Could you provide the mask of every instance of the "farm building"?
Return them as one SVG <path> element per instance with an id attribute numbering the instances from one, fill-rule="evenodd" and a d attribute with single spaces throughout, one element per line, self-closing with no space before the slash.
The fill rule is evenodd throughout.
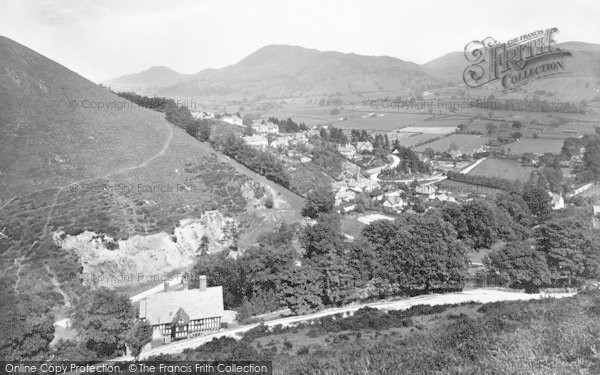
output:
<path id="1" fill-rule="evenodd" d="M 178 291 L 169 291 L 166 282 L 164 292 L 151 295 L 140 301 L 139 318 L 147 321 L 153 327 L 152 340 L 152 346 L 161 345 L 173 341 L 196 336 L 206 332 L 219 330 L 224 312 L 222 286 L 207 287 L 206 276 L 199 276 L 199 289 L 187 289 L 187 284 L 184 284 L 184 290 Z"/>

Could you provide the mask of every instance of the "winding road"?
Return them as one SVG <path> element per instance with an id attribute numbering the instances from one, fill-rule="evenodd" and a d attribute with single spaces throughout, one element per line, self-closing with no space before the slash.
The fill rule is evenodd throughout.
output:
<path id="1" fill-rule="evenodd" d="M 288 317 L 264 322 L 266 326 L 272 327 L 277 325 L 286 326 L 337 314 L 351 315 L 361 308 L 368 307 L 384 310 L 404 310 L 417 305 L 433 305 L 456 304 L 468 302 L 489 303 L 503 301 L 531 300 L 545 298 L 563 298 L 572 296 L 576 293 L 547 293 L 529 294 L 521 292 L 490 289 L 475 289 L 466 291 L 443 294 L 433 294 L 392 301 L 386 301 L 352 305 L 344 307 L 328 309 L 312 314 Z M 225 337 L 240 339 L 244 333 L 259 325 L 257 324 L 251 324 L 220 331 L 214 333 L 185 340 L 147 350 L 140 355 L 139 359 L 144 359 L 161 354 L 177 354 L 185 350 L 199 347 L 216 338 Z M 128 356 L 122 356 L 111 361 L 132 361 L 134 357 Z"/>

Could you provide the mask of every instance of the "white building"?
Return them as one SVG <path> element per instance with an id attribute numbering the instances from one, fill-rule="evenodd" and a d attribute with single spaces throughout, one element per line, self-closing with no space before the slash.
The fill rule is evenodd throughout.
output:
<path id="1" fill-rule="evenodd" d="M 278 134 L 279 132 L 279 126 L 271 122 L 266 122 L 266 123 L 262 120 L 260 121 L 254 121 L 252 125 L 252 128 L 255 133 L 263 135 L 266 134 Z"/>
<path id="2" fill-rule="evenodd" d="M 342 145 L 338 145 L 337 147 L 337 151 L 342 155 L 346 157 L 351 158 L 355 156 L 356 154 L 356 149 L 353 145 L 348 144 L 343 146 Z"/>
<path id="3" fill-rule="evenodd" d="M 140 301 L 138 317 L 148 322 L 152 327 L 152 346 L 165 344 L 176 340 L 185 339 L 220 329 L 221 322 L 224 312 L 222 286 L 207 287 L 206 276 L 199 276 L 199 289 L 187 289 L 187 284 L 184 284 L 186 289 L 181 291 L 169 291 L 166 282 L 164 292 L 151 295 Z"/>
<path id="4" fill-rule="evenodd" d="M 265 137 L 258 135 L 254 135 L 252 136 L 244 136 L 243 139 L 248 146 L 253 147 L 260 148 L 264 148 L 268 146 L 268 139 Z"/>
<path id="5" fill-rule="evenodd" d="M 371 143 L 372 142 L 367 141 L 365 142 L 357 142 L 356 151 L 360 153 L 368 152 L 372 152 L 373 151 L 373 147 Z"/>
<path id="6" fill-rule="evenodd" d="M 228 116 L 230 115 L 221 117 L 221 120 L 227 123 L 232 125 L 243 126 L 243 123 L 242 119 L 237 116 Z"/>

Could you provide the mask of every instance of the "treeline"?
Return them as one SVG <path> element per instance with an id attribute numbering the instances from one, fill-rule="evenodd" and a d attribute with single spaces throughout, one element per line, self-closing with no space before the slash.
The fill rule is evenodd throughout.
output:
<path id="1" fill-rule="evenodd" d="M 208 141 L 210 138 L 212 122 L 209 120 L 200 120 L 193 117 L 188 108 L 184 106 L 180 106 L 172 99 L 160 97 L 148 97 L 129 92 L 118 92 L 117 95 L 130 101 L 142 107 L 148 108 L 156 111 L 165 113 L 165 119 L 176 126 L 185 130 L 189 134 L 202 141 Z"/>
<path id="2" fill-rule="evenodd" d="M 561 153 L 562 157 L 569 159 L 574 156 L 578 156 L 582 147 L 586 149 L 583 154 L 583 165 L 575 171 L 577 175 L 577 180 L 581 182 L 586 182 L 594 179 L 600 177 L 600 134 L 588 134 L 581 138 L 569 138 L 565 140 Z"/>
<path id="3" fill-rule="evenodd" d="M 512 287 L 536 291 L 542 287 L 567 287 L 580 286 L 588 280 L 597 280 L 600 276 L 600 233 L 593 229 L 590 217 L 591 213 L 584 210 L 562 215 L 556 215 L 545 221 L 535 228 L 532 241 L 518 241 L 509 243 L 502 249 L 490 254 L 486 261 L 492 278 L 496 278 Z"/>
<path id="4" fill-rule="evenodd" d="M 273 117 L 269 117 L 268 121 L 278 125 L 279 131 L 283 133 L 296 133 L 309 130 L 308 126 L 304 123 L 297 123 L 290 118 L 285 119 L 287 120 L 279 119 Z"/>
<path id="5" fill-rule="evenodd" d="M 480 176 L 468 174 L 464 174 L 459 172 L 451 171 L 447 171 L 447 178 L 454 181 L 492 188 L 508 191 L 519 190 L 521 187 L 518 182 L 506 179 L 495 177 Z"/>
<path id="6" fill-rule="evenodd" d="M 503 99 L 499 100 L 492 97 L 486 100 L 494 106 L 493 110 L 521 111 L 532 112 L 550 112 L 573 113 L 585 113 L 587 106 L 584 102 L 577 103 L 569 102 L 559 102 L 536 99 L 524 99 L 520 100 L 516 99 Z"/>
<path id="7" fill-rule="evenodd" d="M 218 137 L 211 140 L 212 147 L 228 156 L 252 170 L 281 185 L 287 188 L 290 184 L 289 176 L 287 174 L 284 164 L 271 153 L 250 147 L 238 136 L 232 134 L 226 137 Z"/>
<path id="8" fill-rule="evenodd" d="M 342 155 L 338 153 L 334 145 L 323 142 L 311 151 L 312 162 L 321 168 L 327 174 L 335 178 L 339 177 L 343 171 L 343 164 L 346 160 Z"/>
<path id="9" fill-rule="evenodd" d="M 394 295 L 412 295 L 424 293 L 461 290 L 464 284 L 467 269 L 466 248 L 457 236 L 451 225 L 435 215 L 410 215 L 395 223 L 383 221 L 373 223 L 364 229 L 362 239 L 349 243 L 341 232 L 339 218 L 334 214 L 322 212 L 317 216 L 316 223 L 299 232 L 301 251 L 293 250 L 289 227 L 282 226 L 279 231 L 261 239 L 258 244 L 235 259 L 219 254 L 200 258 L 193 272 L 200 274 L 207 274 L 211 285 L 223 285 L 227 308 L 238 308 L 241 318 L 285 307 L 290 308 L 295 314 L 319 310 L 325 306 L 337 306 L 351 302 L 373 299 Z"/>
<path id="10" fill-rule="evenodd" d="M 319 134 L 320 138 L 324 141 L 342 145 L 348 144 L 350 139 L 346 136 L 341 128 L 336 128 L 331 125 L 328 129 L 322 128 L 319 130 Z"/>

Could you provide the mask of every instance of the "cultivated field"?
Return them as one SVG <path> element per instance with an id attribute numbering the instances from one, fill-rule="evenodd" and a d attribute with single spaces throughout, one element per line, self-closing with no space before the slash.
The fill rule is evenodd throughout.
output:
<path id="1" fill-rule="evenodd" d="M 412 147 L 421 143 L 436 139 L 440 137 L 440 135 L 432 134 L 420 134 L 400 133 L 396 133 L 389 137 L 391 143 L 396 139 L 398 139 L 399 145 L 406 147 Z M 397 135 L 401 135 L 401 137 L 397 138 Z M 406 134 L 408 136 L 402 136 Z"/>
<path id="2" fill-rule="evenodd" d="M 441 152 L 447 152 L 452 144 L 456 144 L 462 152 L 470 152 L 486 144 L 488 138 L 484 136 L 463 134 L 454 134 L 415 148 L 415 151 L 421 152 L 428 148 L 431 148 L 436 151 Z"/>
<path id="3" fill-rule="evenodd" d="M 508 144 L 504 147 L 508 154 L 519 155 L 526 153 L 542 154 L 547 153 L 560 154 L 564 141 L 563 139 L 535 138 L 524 138 L 512 143 Z"/>

